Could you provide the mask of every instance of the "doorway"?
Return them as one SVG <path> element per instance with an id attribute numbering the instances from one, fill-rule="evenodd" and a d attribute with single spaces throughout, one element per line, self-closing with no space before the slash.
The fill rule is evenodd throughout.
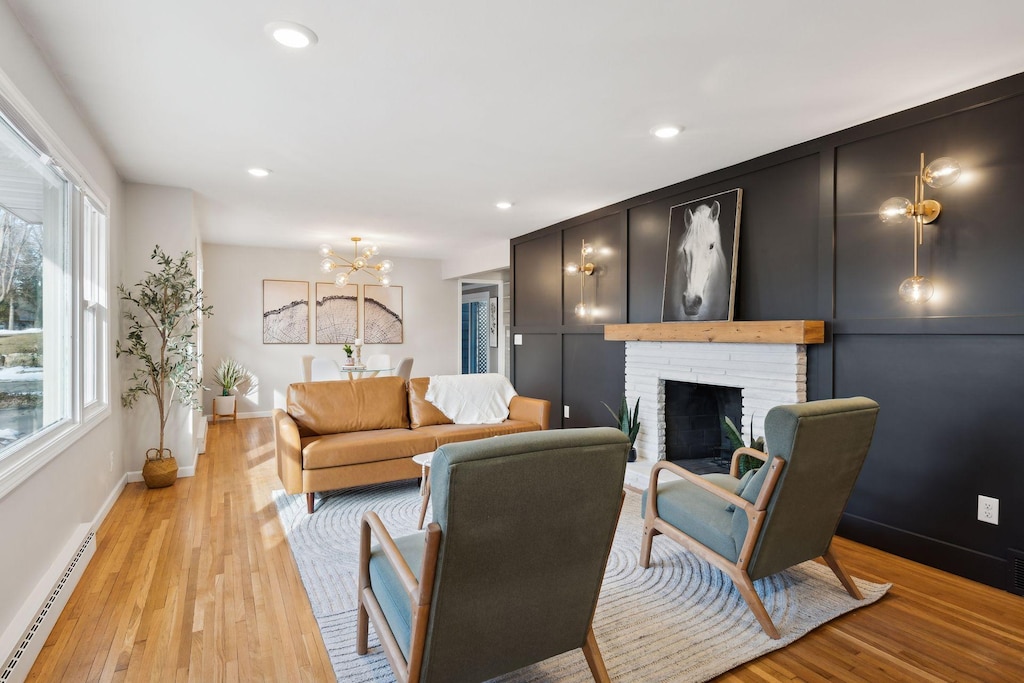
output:
<path id="1" fill-rule="evenodd" d="M 503 285 L 502 281 L 484 280 L 459 280 L 460 298 L 460 373 L 465 374 L 488 373 L 499 373 L 504 374 L 502 305 Z"/>

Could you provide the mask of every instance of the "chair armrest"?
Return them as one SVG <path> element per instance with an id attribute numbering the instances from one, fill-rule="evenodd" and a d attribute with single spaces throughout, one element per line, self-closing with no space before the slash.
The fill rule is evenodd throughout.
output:
<path id="1" fill-rule="evenodd" d="M 550 428 L 550 401 L 520 396 L 514 396 L 509 403 L 509 418 L 538 424 L 543 431 Z"/>
<path id="2" fill-rule="evenodd" d="M 737 507 L 749 512 L 755 508 L 750 502 L 721 487 L 716 485 L 676 464 L 669 461 L 659 461 L 654 466 L 651 471 L 648 493 L 648 506 L 656 504 L 656 496 L 659 473 L 666 470 L 681 477 L 687 481 Z"/>
<path id="3" fill-rule="evenodd" d="M 768 454 L 749 447 L 740 447 L 734 451 L 731 462 L 730 471 L 730 475 L 739 478 L 739 456 L 746 455 L 754 457 L 759 459 L 763 462 L 767 462 Z"/>
<path id="4" fill-rule="evenodd" d="M 284 486 L 287 493 L 292 494 L 303 493 L 302 474 L 302 463 L 301 442 L 297 425 L 286 411 L 279 409 L 275 409 L 273 415 L 274 438 L 279 478 Z"/>

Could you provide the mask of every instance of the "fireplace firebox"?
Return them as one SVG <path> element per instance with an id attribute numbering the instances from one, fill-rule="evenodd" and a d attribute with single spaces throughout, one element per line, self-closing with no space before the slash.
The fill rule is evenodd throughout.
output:
<path id="1" fill-rule="evenodd" d="M 740 388 L 666 380 L 665 385 L 665 458 L 673 461 L 711 458 L 720 459 L 728 458 L 733 449 L 722 427 L 723 418 L 729 417 L 738 427 L 741 423 L 742 407 L 742 393 Z"/>

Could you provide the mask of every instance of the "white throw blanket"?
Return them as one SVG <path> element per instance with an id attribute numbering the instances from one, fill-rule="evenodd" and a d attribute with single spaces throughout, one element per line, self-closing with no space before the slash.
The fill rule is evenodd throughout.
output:
<path id="1" fill-rule="evenodd" d="M 508 404 L 517 393 L 506 377 L 500 374 L 490 374 L 476 374 L 431 376 L 425 398 L 456 424 L 495 424 L 503 422 L 509 415 Z"/>

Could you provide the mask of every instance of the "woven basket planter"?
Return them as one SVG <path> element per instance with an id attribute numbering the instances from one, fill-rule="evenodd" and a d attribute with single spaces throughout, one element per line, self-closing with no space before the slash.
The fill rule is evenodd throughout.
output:
<path id="1" fill-rule="evenodd" d="M 154 448 L 147 450 L 147 459 L 142 471 L 144 480 L 148 488 L 160 488 L 173 485 L 177 477 L 178 467 L 175 459 L 171 454 L 171 449 L 164 449 L 165 456 L 161 458 L 159 449 Z"/>

